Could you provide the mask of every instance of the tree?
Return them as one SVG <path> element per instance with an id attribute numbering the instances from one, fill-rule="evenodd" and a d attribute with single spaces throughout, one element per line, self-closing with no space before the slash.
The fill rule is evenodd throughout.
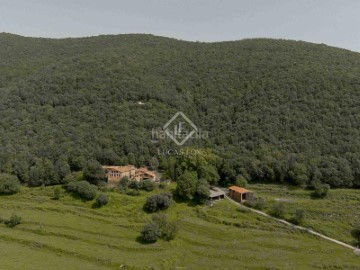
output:
<path id="1" fill-rule="evenodd" d="M 204 179 L 199 179 L 197 183 L 194 199 L 198 202 L 202 204 L 207 200 L 210 194 L 210 186 L 208 182 Z"/>
<path id="2" fill-rule="evenodd" d="M 240 187 L 246 187 L 246 186 L 248 183 L 245 177 L 241 175 L 237 177 L 235 184 L 236 185 Z"/>
<path id="3" fill-rule="evenodd" d="M 61 180 L 63 180 L 67 175 L 71 173 L 70 166 L 69 166 L 67 157 L 63 155 L 63 156 L 60 157 L 55 163 L 54 169 L 55 171 L 58 175 Z"/>
<path id="4" fill-rule="evenodd" d="M 17 176 L 2 173 L 1 175 L 0 173 L 0 194 L 2 194 L 7 195 L 16 193 L 20 191 L 20 182 Z"/>
<path id="5" fill-rule="evenodd" d="M 176 161 L 176 180 L 188 171 L 196 172 L 196 175 L 200 178 L 206 179 L 210 184 L 216 184 L 220 177 L 217 170 L 217 165 L 219 162 L 219 157 L 213 153 L 212 149 L 203 149 L 189 148 L 185 148 L 180 153 Z M 193 153 L 195 154 L 188 154 Z"/>
<path id="6" fill-rule="evenodd" d="M 306 186 L 307 183 L 309 178 L 306 165 L 302 163 L 299 163 L 295 161 L 291 165 L 291 167 L 288 173 L 291 182 L 296 185 L 301 186 Z"/>
<path id="7" fill-rule="evenodd" d="M 185 171 L 183 174 L 178 177 L 177 182 L 176 192 L 181 198 L 189 200 L 193 199 L 196 190 L 198 178 L 197 177 L 197 173 L 193 171 Z"/>
<path id="8" fill-rule="evenodd" d="M 159 237 L 161 236 L 161 232 L 158 224 L 152 221 L 146 224 L 141 232 L 142 239 L 143 241 L 148 243 L 152 243 L 156 242 Z"/>
<path id="9" fill-rule="evenodd" d="M 84 177 L 83 173 L 81 171 L 79 172 L 74 172 L 70 173 L 64 177 L 66 178 L 63 179 L 63 183 L 66 184 L 72 182 L 80 181 L 84 181 L 85 180 Z"/>
<path id="10" fill-rule="evenodd" d="M 106 176 L 104 171 L 100 164 L 96 161 L 91 161 L 87 163 L 84 169 L 84 176 L 86 180 L 92 184 L 97 185 L 99 182 L 104 181 L 105 183 L 106 179 Z"/>

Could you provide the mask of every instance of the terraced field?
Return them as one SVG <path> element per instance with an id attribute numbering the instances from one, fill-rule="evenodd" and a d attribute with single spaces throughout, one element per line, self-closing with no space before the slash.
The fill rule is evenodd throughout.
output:
<path id="1" fill-rule="evenodd" d="M 19 194 L 0 197 L 0 216 L 6 218 L 15 213 L 23 218 L 23 223 L 11 229 L 0 224 L 0 247 L 1 269 L 11 270 L 26 269 L 127 269 L 220 269 L 360 269 L 360 257 L 353 254 L 352 251 L 327 242 L 316 237 L 293 230 L 284 225 L 244 210 L 239 210 L 236 206 L 225 200 L 217 203 L 213 206 L 190 206 L 185 203 L 175 203 L 165 212 L 180 222 L 180 230 L 175 240 L 168 242 L 161 240 L 154 244 L 143 244 L 138 239 L 140 230 L 152 216 L 143 212 L 142 205 L 151 193 L 142 193 L 141 196 L 134 197 L 109 191 L 109 204 L 101 209 L 93 208 L 93 202 L 84 202 L 73 197 L 63 191 L 63 197 L 58 201 L 51 199 L 54 187 L 38 188 L 23 188 Z"/>
<path id="2" fill-rule="evenodd" d="M 290 219 L 296 209 L 305 209 L 306 215 L 304 226 L 313 229 L 330 237 L 340 240 L 349 244 L 357 245 L 352 237 L 350 232 L 356 225 L 360 225 L 360 190 L 354 189 L 334 189 L 330 190 L 327 197 L 323 199 L 317 199 L 312 197 L 312 191 L 291 186 L 267 184 L 249 185 L 248 188 L 255 192 L 258 196 L 263 197 L 267 202 L 267 208 L 263 211 L 269 211 L 274 203 L 278 202 L 282 202 L 285 206 L 287 214 L 286 216 Z"/>

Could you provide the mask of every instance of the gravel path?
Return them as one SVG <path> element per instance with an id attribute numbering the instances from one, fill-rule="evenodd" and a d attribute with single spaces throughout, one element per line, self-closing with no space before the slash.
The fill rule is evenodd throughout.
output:
<path id="1" fill-rule="evenodd" d="M 305 231 L 309 233 L 337 244 L 350 249 L 354 251 L 355 254 L 360 255 L 360 249 L 357 248 L 353 246 L 330 237 L 326 236 L 315 231 L 301 226 L 295 225 L 287 221 L 282 219 L 276 218 L 262 211 L 247 207 L 246 206 L 235 201 L 226 195 L 225 196 L 226 198 L 233 203 L 243 208 L 249 209 L 251 211 L 261 215 L 272 219 L 292 227 L 297 229 L 300 230 Z"/>

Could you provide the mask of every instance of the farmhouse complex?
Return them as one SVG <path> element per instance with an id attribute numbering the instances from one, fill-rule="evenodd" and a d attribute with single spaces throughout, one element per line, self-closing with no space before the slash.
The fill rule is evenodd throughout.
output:
<path id="1" fill-rule="evenodd" d="M 110 185 L 115 185 L 125 176 L 132 180 L 140 181 L 148 179 L 149 180 L 154 181 L 158 180 L 157 179 L 156 173 L 151 171 L 146 168 L 136 168 L 135 166 L 131 165 L 128 165 L 124 166 L 102 166 L 105 171 L 107 178 L 107 183 Z"/>

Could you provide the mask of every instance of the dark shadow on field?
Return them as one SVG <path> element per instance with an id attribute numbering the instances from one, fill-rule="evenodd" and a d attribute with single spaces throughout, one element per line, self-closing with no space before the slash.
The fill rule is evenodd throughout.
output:
<path id="1" fill-rule="evenodd" d="M 198 205 L 199 205 L 196 201 L 192 200 L 189 200 L 182 198 L 179 196 L 174 192 L 172 193 L 173 195 L 173 201 L 174 199 L 175 203 L 182 204 L 187 204 L 187 206 L 194 207 Z"/>
<path id="2" fill-rule="evenodd" d="M 310 198 L 314 200 L 320 200 L 326 198 L 318 195 L 314 192 L 313 191 L 310 195 Z"/>
<path id="3" fill-rule="evenodd" d="M 136 237 L 135 241 L 139 243 L 139 244 L 146 245 L 151 245 L 155 244 L 155 242 L 151 243 L 143 241 L 142 237 L 141 236 L 137 236 L 139 237 Z"/>
<path id="4" fill-rule="evenodd" d="M 67 191 L 73 199 L 79 200 L 85 203 L 85 202 L 89 201 L 89 199 L 85 199 L 80 196 L 80 195 L 75 192 L 73 192 Z"/>
<path id="5" fill-rule="evenodd" d="M 101 204 L 100 206 L 96 201 L 92 204 L 91 208 L 93 209 L 97 209 L 101 208 Z"/>

